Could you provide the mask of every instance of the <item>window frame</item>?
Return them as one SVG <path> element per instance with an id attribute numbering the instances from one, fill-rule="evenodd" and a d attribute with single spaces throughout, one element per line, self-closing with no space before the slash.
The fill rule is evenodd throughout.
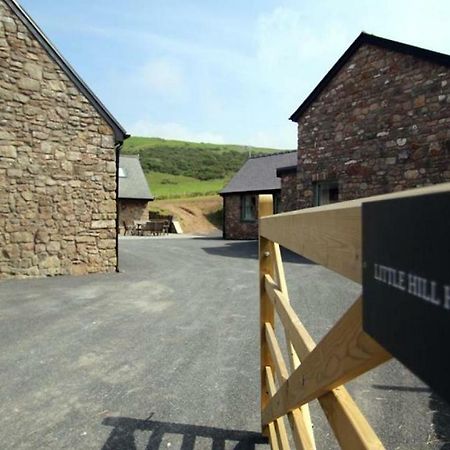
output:
<path id="1" fill-rule="evenodd" d="M 257 219 L 256 194 L 242 194 L 240 197 L 240 221 L 244 223 L 253 223 L 257 221 Z M 249 205 L 252 207 L 253 211 L 253 217 L 251 218 L 246 217 L 247 205 L 248 204 L 245 203 L 249 201 L 253 204 Z"/>
<path id="2" fill-rule="evenodd" d="M 336 180 L 323 180 L 319 181 L 313 182 L 313 206 L 321 206 L 325 205 L 339 202 L 339 193 L 340 191 L 339 186 L 339 182 Z M 335 188 L 337 191 L 337 199 L 333 201 L 329 201 L 326 203 L 321 202 L 323 190 L 326 186 L 328 193 L 330 193 L 331 189 Z"/>

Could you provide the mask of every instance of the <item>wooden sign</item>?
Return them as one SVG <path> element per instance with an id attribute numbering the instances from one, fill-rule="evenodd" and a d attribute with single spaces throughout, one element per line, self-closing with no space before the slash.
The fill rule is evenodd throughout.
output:
<path id="1" fill-rule="evenodd" d="M 440 193 L 413 197 L 364 203 L 362 211 L 363 223 L 363 324 L 364 330 L 401 362 L 444 398 L 450 402 L 450 193 Z"/>

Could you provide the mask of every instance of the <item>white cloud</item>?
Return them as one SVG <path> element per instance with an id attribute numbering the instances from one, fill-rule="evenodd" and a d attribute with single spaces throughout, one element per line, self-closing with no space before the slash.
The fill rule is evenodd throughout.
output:
<path id="1" fill-rule="evenodd" d="M 178 99 L 185 97 L 187 89 L 183 74 L 181 67 L 177 62 L 167 59 L 155 59 L 148 62 L 137 71 L 137 76 L 138 82 L 153 93 L 157 93 L 163 96 L 174 99 Z"/>
<path id="2" fill-rule="evenodd" d="M 297 148 L 297 125 L 292 123 L 288 123 L 285 125 L 257 131 L 249 135 L 249 138 L 245 139 L 245 143 L 252 146 L 274 148 L 289 150 L 293 150 Z"/>
<path id="3" fill-rule="evenodd" d="M 192 130 L 181 124 L 172 122 L 164 123 L 157 123 L 150 120 L 143 119 L 138 121 L 127 128 L 132 135 L 141 136 L 147 136 L 158 137 L 166 139 L 183 140 L 194 142 L 201 142 L 222 144 L 226 142 L 222 135 L 211 132 L 201 132 Z"/>
<path id="4" fill-rule="evenodd" d="M 379 0 L 377 7 L 377 14 L 368 14 L 368 22 L 370 29 L 366 31 L 406 43 L 446 53 L 450 52 L 450 28 L 448 25 L 448 18 L 450 14 L 450 2 L 443 0 L 398 0 L 394 1 L 388 0 Z"/>
<path id="5" fill-rule="evenodd" d="M 324 22 L 318 30 L 315 22 L 310 15 L 305 15 L 301 9 L 295 9 L 287 7 L 278 7 L 270 12 L 259 16 L 256 30 L 257 50 L 256 59 L 262 73 L 266 75 L 273 88 L 279 87 L 286 91 L 292 92 L 292 88 L 302 84 L 308 85 L 313 71 L 316 77 L 318 69 L 322 70 L 329 67 L 346 48 L 354 37 L 347 29 L 334 19 Z"/>
<path id="6" fill-rule="evenodd" d="M 114 77 L 114 88 L 110 90 L 111 102 L 127 121 L 126 116 L 141 119 L 128 127 L 133 134 L 149 135 L 197 141 L 228 142 L 283 148 L 296 148 L 296 127 L 286 119 L 301 103 L 362 30 L 381 36 L 447 53 L 450 52 L 450 30 L 446 20 L 450 14 L 450 2 L 446 0 L 346 0 L 339 2 L 332 0 L 283 0 L 270 10 L 263 5 L 252 9 L 252 16 L 246 15 L 243 7 L 245 22 L 232 20 L 226 15 L 219 17 L 220 27 L 210 18 L 218 15 L 213 2 L 192 12 L 192 17 L 179 15 L 175 23 L 192 24 L 183 28 L 150 26 L 154 23 L 148 18 L 148 26 L 142 26 L 150 9 L 158 11 L 157 2 L 140 11 L 139 26 L 135 25 L 135 11 L 128 10 L 114 26 L 106 21 L 84 25 L 79 19 L 63 25 L 72 27 L 76 36 L 80 32 L 96 39 L 104 38 L 111 46 L 120 48 L 128 71 L 124 74 L 122 66 Z M 139 54 L 140 62 L 136 65 L 136 58 L 127 56 Z M 107 78 L 102 74 L 99 85 Z M 122 95 L 120 103 L 116 98 Z"/>

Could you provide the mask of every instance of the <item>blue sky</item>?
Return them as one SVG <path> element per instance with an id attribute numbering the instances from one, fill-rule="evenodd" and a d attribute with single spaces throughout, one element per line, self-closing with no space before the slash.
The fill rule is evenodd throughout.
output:
<path id="1" fill-rule="evenodd" d="M 39 0 L 21 0 L 22 5 L 130 134 L 198 141 L 292 148 L 296 148 L 296 126 L 287 119 L 357 36 L 362 31 L 450 54 L 450 2 L 446 0 L 315 1 L 311 0 L 282 1 L 260 0 L 73 0 L 69 1 Z"/>

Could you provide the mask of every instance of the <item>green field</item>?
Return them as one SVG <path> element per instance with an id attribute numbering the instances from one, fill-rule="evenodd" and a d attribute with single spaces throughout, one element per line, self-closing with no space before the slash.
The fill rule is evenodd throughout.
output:
<path id="1" fill-rule="evenodd" d="M 254 156 L 269 153 L 279 152 L 279 149 L 254 147 L 238 145 L 199 143 L 165 139 L 133 136 L 125 140 L 122 152 L 124 154 L 139 154 L 141 164 L 149 182 L 153 194 L 158 198 L 176 198 L 191 196 L 207 195 L 217 193 L 242 166 L 250 155 Z"/>
<path id="2" fill-rule="evenodd" d="M 143 150 L 164 148 L 169 149 L 174 149 L 178 148 L 187 150 L 191 149 L 198 150 L 207 150 L 220 153 L 230 151 L 235 151 L 248 154 L 250 151 L 252 154 L 261 153 L 271 153 L 283 150 L 278 149 L 231 144 L 222 144 L 200 143 L 176 140 L 170 140 L 153 137 L 146 137 L 132 136 L 125 140 L 123 149 L 125 153 L 138 153 Z"/>
<path id="3" fill-rule="evenodd" d="M 148 172 L 146 176 L 152 192 L 156 199 L 179 198 L 201 196 L 215 194 L 220 191 L 228 180 L 224 179 L 200 180 L 195 178 L 179 175 L 175 175 L 158 172 Z"/>
<path id="4" fill-rule="evenodd" d="M 157 172 L 175 175 L 181 175 L 202 180 L 214 180 L 226 178 L 234 174 L 243 164 L 251 153 L 253 155 L 276 152 L 278 150 L 232 145 L 223 145 L 166 140 L 157 138 L 131 137 L 124 142 L 122 154 L 139 154 L 144 172 Z"/>

